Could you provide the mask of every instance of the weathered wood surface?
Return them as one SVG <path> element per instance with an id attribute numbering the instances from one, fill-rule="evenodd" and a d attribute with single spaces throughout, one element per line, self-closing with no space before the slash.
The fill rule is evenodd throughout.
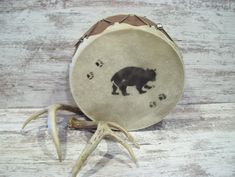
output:
<path id="1" fill-rule="evenodd" d="M 186 79 L 184 96 L 175 110 L 160 123 L 142 131 L 132 132 L 142 146 L 140 150 L 134 149 L 139 161 L 139 168 L 133 164 L 126 153 L 114 143 L 109 141 L 103 141 L 89 159 L 87 164 L 82 170 L 80 176 L 86 177 L 93 176 L 102 177 L 111 176 L 122 177 L 128 176 L 139 177 L 154 176 L 194 177 L 198 176 L 227 177 L 235 176 L 235 62 L 235 2 L 231 0 L 207 0 L 203 1 L 163 0 L 156 1 L 152 0 L 116 0 L 112 1 L 104 0 L 95 1 L 87 0 L 0 0 L 0 139 L 0 177 L 7 177 L 23 176 L 27 177 L 68 176 L 76 159 L 91 136 L 90 132 L 68 130 L 64 127 L 66 119 L 61 118 L 60 128 L 64 161 L 61 163 L 56 160 L 55 151 L 50 137 L 47 133 L 45 117 L 32 123 L 24 134 L 20 134 L 20 128 L 23 122 L 29 115 L 40 107 L 47 106 L 57 102 L 73 104 L 68 82 L 68 70 L 76 41 L 88 28 L 98 20 L 110 15 L 122 13 L 133 13 L 145 16 L 157 22 L 161 22 L 183 52 L 186 74 Z"/>
<path id="2" fill-rule="evenodd" d="M 161 22 L 182 50 L 184 58 L 186 73 L 186 82 L 184 96 L 179 104 L 208 103 L 214 103 L 235 102 L 235 62 L 234 58 L 235 50 L 235 5 L 234 1 L 227 0 L 219 1 L 210 0 L 202 1 L 168 1 L 162 0 L 158 1 L 152 0 L 145 1 L 139 0 L 135 1 L 131 0 L 109 1 L 96 1 L 84 0 L 80 1 L 64 0 L 34 0 L 30 1 L 24 0 L 19 1 L 13 0 L 1 0 L 0 5 L 0 83 L 0 108 L 34 107 L 43 106 L 57 102 L 72 103 L 73 101 L 70 93 L 68 81 L 68 69 L 74 49 L 74 45 L 79 37 L 93 24 L 98 20 L 111 15 L 121 13 L 134 13 L 148 17 L 154 21 Z"/>
<path id="3" fill-rule="evenodd" d="M 88 177 L 92 176 L 97 177 L 111 176 L 116 177 L 130 176 L 137 177 L 146 177 L 150 176 L 157 177 L 167 177 L 171 176 L 178 177 L 235 177 L 235 103 L 222 103 L 220 104 L 184 105 L 178 105 L 175 110 L 160 123 L 142 131 L 131 132 L 141 145 L 141 149 L 133 149 L 139 161 L 139 168 L 134 165 L 123 148 L 116 144 L 108 140 L 102 142 L 88 160 L 87 165 L 81 170 L 80 177 Z M 33 122 L 26 128 L 22 135 L 20 131 L 24 119 L 38 109 L 2 109 L 0 112 L 0 177 L 30 176 L 43 177 L 68 176 L 71 171 L 72 166 L 86 144 L 92 134 L 87 131 L 79 131 L 69 130 L 64 127 L 66 121 L 65 116 L 61 116 L 60 121 L 60 129 L 62 140 L 63 160 L 60 164 L 56 158 L 56 153 L 51 139 L 46 130 L 46 116 Z"/>

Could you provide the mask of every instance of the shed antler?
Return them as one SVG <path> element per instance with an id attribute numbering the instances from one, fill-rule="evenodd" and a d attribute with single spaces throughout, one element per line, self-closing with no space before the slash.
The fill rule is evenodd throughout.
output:
<path id="1" fill-rule="evenodd" d="M 128 152 L 130 156 L 135 163 L 137 162 L 136 158 L 131 148 L 127 142 L 120 138 L 112 129 L 118 130 L 124 134 L 130 142 L 131 142 L 138 148 L 140 147 L 139 146 L 130 133 L 125 130 L 124 128 L 117 124 L 113 122 L 95 121 L 77 120 L 79 119 L 71 118 L 68 125 L 71 128 L 79 129 L 83 128 L 84 129 L 93 128 L 97 128 L 97 129 L 82 152 L 82 153 L 76 162 L 72 170 L 72 177 L 76 177 L 79 171 L 86 160 L 89 156 L 95 149 L 98 145 L 101 140 L 106 137 L 109 137 L 114 140 L 121 144 Z M 22 130 L 29 123 L 33 120 L 35 120 L 39 118 L 39 116 L 48 112 L 48 129 L 52 136 L 53 140 L 57 153 L 58 157 L 60 161 L 62 160 L 62 156 L 61 151 L 60 142 L 57 130 L 57 123 L 56 112 L 59 110 L 64 110 L 78 114 L 83 114 L 80 110 L 79 108 L 67 105 L 58 104 L 54 104 L 31 115 L 25 122 L 22 127 Z"/>
<path id="2" fill-rule="evenodd" d="M 76 162 L 76 163 L 73 168 L 72 173 L 72 177 L 76 177 L 77 174 L 86 160 L 89 156 L 95 149 L 98 145 L 101 140 L 106 137 L 110 137 L 119 143 L 125 148 L 126 148 L 129 153 L 130 156 L 135 163 L 137 162 L 136 158 L 131 148 L 125 141 L 115 134 L 112 130 L 112 128 L 114 128 L 120 131 L 125 134 L 129 141 L 131 141 L 138 149 L 139 147 L 139 146 L 130 133 L 129 133 L 123 128 L 119 125 L 115 123 L 111 122 L 107 122 L 99 121 L 97 124 L 95 121 L 93 125 L 86 122 L 89 122 L 87 121 L 81 121 L 73 118 L 70 120 L 69 127 L 71 128 L 75 128 L 92 127 L 96 124 L 97 125 L 97 129 L 95 133 L 91 138 L 86 146 L 82 152 L 82 153 Z"/>
<path id="3" fill-rule="evenodd" d="M 62 160 L 62 156 L 60 142 L 57 130 L 57 121 L 56 114 L 57 110 L 64 110 L 75 113 L 79 114 L 83 114 L 82 113 L 79 108 L 67 105 L 58 104 L 54 104 L 50 106 L 37 112 L 36 112 L 29 117 L 25 122 L 22 127 L 23 130 L 25 126 L 33 120 L 35 120 L 39 118 L 39 116 L 43 115 L 44 113 L 48 112 L 48 130 L 52 137 L 56 150 L 59 160 L 60 161 Z"/>

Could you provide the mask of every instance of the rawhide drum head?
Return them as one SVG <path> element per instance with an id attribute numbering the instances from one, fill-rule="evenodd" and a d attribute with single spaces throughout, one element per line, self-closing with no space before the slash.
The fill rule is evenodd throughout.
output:
<path id="1" fill-rule="evenodd" d="M 129 130 L 135 130 L 144 128 L 154 124 L 162 120 L 176 105 L 182 95 L 184 83 L 184 69 L 180 52 L 176 45 L 160 24 L 156 24 L 144 17 L 140 17 L 135 15 L 117 15 L 102 20 L 98 22 L 81 38 L 77 44 L 77 48 L 71 65 L 70 78 L 70 85 L 73 97 L 78 106 L 90 119 L 100 121 L 111 121 L 119 124 Z"/>

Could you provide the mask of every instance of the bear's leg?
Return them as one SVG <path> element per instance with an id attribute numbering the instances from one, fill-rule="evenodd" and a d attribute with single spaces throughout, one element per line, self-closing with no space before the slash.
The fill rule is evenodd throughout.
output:
<path id="1" fill-rule="evenodd" d="M 119 88 L 121 91 L 123 96 L 126 96 L 130 94 L 128 92 L 127 94 L 126 88 L 127 90 L 127 86 L 123 85 Z"/>
<path id="2" fill-rule="evenodd" d="M 136 88 L 139 92 L 141 94 L 146 93 L 146 91 L 142 90 L 143 85 L 142 87 L 142 85 L 137 85 Z"/>
<path id="3" fill-rule="evenodd" d="M 150 86 L 146 84 L 144 87 L 144 88 L 149 89 L 153 88 L 153 86 Z"/>
<path id="4" fill-rule="evenodd" d="M 112 94 L 115 95 L 120 95 L 118 94 L 120 93 L 116 92 L 118 87 L 114 84 L 112 86 L 113 89 Z"/>

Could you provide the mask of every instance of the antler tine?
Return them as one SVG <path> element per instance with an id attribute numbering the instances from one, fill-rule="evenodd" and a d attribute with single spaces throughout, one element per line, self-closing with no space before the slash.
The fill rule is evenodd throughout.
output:
<path id="1" fill-rule="evenodd" d="M 137 163 L 137 160 L 130 146 L 123 140 L 111 131 L 110 131 L 105 135 L 110 136 L 123 146 L 125 148 L 126 148 L 129 153 L 130 156 L 135 163 Z"/>
<path id="2" fill-rule="evenodd" d="M 62 161 L 62 156 L 60 142 L 57 130 L 56 116 L 56 112 L 60 107 L 61 109 L 61 105 L 53 105 L 49 107 L 48 114 L 48 131 L 51 133 L 52 137 L 57 153 L 57 155 L 59 159 L 59 161 Z"/>
<path id="3" fill-rule="evenodd" d="M 82 152 L 80 156 L 76 162 L 72 170 L 72 177 L 76 177 L 77 174 L 80 170 L 82 166 L 89 156 L 95 149 L 104 136 L 105 135 L 104 132 L 105 131 L 103 125 L 102 127 L 103 123 L 101 121 L 98 125 L 97 129 L 95 133 L 91 138 Z"/>
<path id="4" fill-rule="evenodd" d="M 39 118 L 39 116 L 47 112 L 47 110 L 45 109 L 43 109 L 41 110 L 37 112 L 36 112 L 29 117 L 24 123 L 21 129 L 23 130 L 27 124 L 31 122 L 33 120 L 37 120 L 35 119 Z"/>
<path id="5" fill-rule="evenodd" d="M 124 133 L 128 139 L 130 141 L 134 144 L 136 148 L 140 148 L 139 144 L 137 143 L 132 135 L 122 127 L 119 125 L 113 122 L 108 122 L 108 126 L 109 124 L 110 126 L 115 128 Z"/>
<path id="6" fill-rule="evenodd" d="M 72 170 L 72 177 L 76 177 L 77 174 L 80 170 L 82 166 L 89 156 L 95 149 L 98 145 L 99 143 L 104 137 L 109 136 L 118 142 L 125 148 L 126 148 L 129 153 L 130 156 L 135 163 L 137 162 L 136 158 L 130 146 L 123 140 L 114 133 L 112 131 L 110 127 L 108 126 L 112 125 L 112 127 L 114 127 L 123 131 L 132 142 L 135 142 L 130 134 L 121 127 L 118 125 L 108 122 L 109 123 L 100 121 L 98 124 L 98 125 L 97 129 L 95 133 L 91 138 L 86 146 L 82 152 L 82 153 L 78 159 L 77 160 Z"/>

